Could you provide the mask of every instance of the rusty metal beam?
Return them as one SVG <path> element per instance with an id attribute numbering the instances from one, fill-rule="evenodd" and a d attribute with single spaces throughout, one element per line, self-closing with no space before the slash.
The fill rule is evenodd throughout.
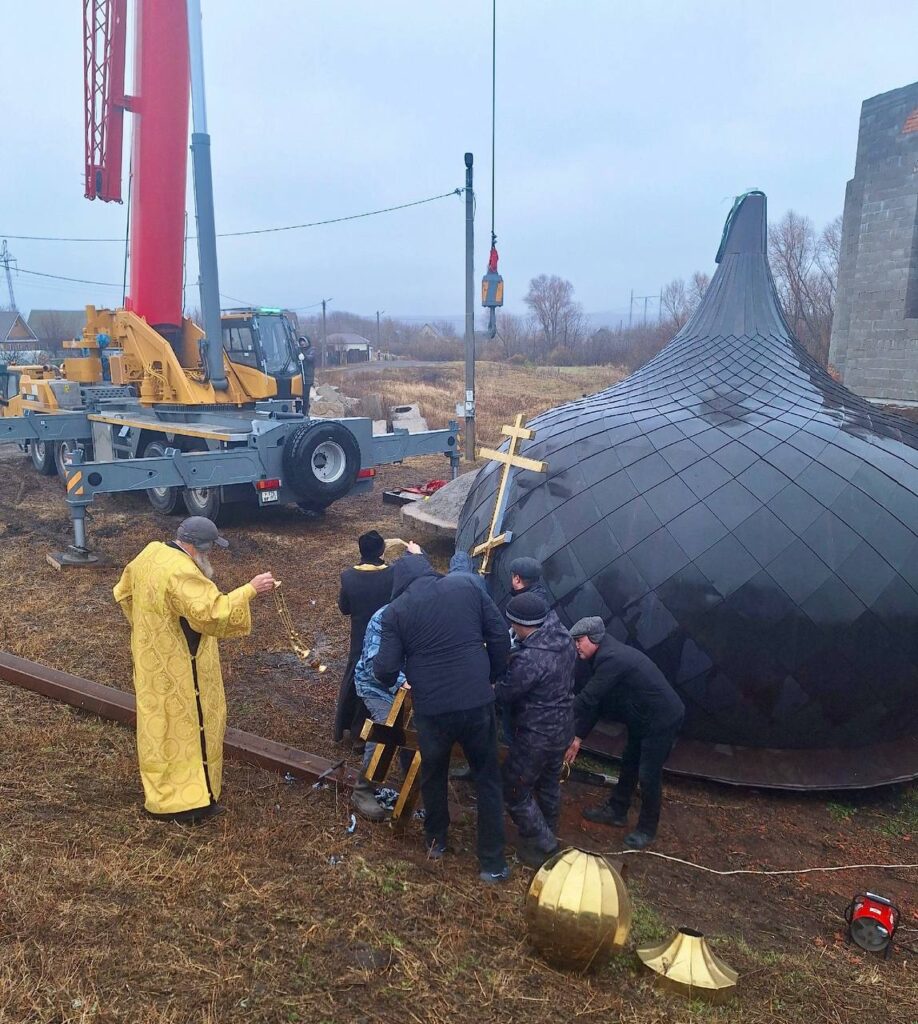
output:
<path id="1" fill-rule="evenodd" d="M 5 652 L 0 652 L 0 680 L 29 690 L 122 724 L 133 726 L 136 720 L 136 706 L 133 694 L 23 659 Z M 311 781 L 321 778 L 351 788 L 358 778 L 354 771 L 311 753 L 234 728 L 228 728 L 225 735 L 224 757 Z"/>

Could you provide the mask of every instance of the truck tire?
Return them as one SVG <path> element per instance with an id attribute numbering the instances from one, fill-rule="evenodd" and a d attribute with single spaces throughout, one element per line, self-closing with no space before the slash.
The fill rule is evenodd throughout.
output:
<path id="1" fill-rule="evenodd" d="M 177 507 L 181 489 L 176 487 L 147 488 L 146 494 L 149 501 L 156 512 L 165 515 L 173 514 Z M 165 455 L 166 446 L 158 441 L 154 441 L 147 444 L 142 453 L 142 457 L 161 457 Z"/>
<path id="2" fill-rule="evenodd" d="M 39 440 L 29 440 L 29 453 L 32 465 L 37 472 L 46 476 L 54 476 L 56 469 L 53 448 L 50 443 Z"/>
<path id="3" fill-rule="evenodd" d="M 222 507 L 222 501 L 220 487 L 187 489 L 182 490 L 182 497 L 186 510 L 190 516 L 203 516 L 217 523 Z"/>
<path id="4" fill-rule="evenodd" d="M 54 457 L 56 470 L 58 475 L 62 481 L 66 481 L 66 474 L 69 467 L 67 460 L 68 456 L 75 450 L 79 448 L 83 449 L 84 456 L 84 461 L 88 461 L 92 454 L 86 445 L 81 445 L 77 442 L 72 440 L 67 440 L 56 442 L 54 446 Z"/>
<path id="5" fill-rule="evenodd" d="M 283 453 L 284 480 L 296 493 L 299 505 L 315 509 L 323 509 L 348 493 L 353 487 L 361 466 L 360 451 L 356 438 L 345 426 L 335 422 L 314 422 L 301 424 L 288 436 Z"/>

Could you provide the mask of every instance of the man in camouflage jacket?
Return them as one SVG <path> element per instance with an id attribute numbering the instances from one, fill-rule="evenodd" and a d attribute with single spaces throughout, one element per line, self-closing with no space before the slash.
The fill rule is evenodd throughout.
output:
<path id="1" fill-rule="evenodd" d="M 564 754 L 573 736 L 573 672 L 576 654 L 572 639 L 541 597 L 527 593 L 515 595 L 507 605 L 506 614 L 519 640 L 519 646 L 511 656 L 506 674 L 496 685 L 497 697 L 508 711 L 512 730 L 508 754 L 503 766 L 504 799 L 507 810 L 517 827 L 521 841 L 516 855 L 526 865 L 537 867 L 558 848 L 555 832 L 560 812 L 560 772 Z"/>

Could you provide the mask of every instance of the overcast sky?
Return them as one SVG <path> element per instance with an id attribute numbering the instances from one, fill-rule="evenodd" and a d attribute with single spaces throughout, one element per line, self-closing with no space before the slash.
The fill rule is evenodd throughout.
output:
<path id="1" fill-rule="evenodd" d="M 841 212 L 846 180 L 852 176 L 861 100 L 917 79 L 918 4 L 905 0 L 792 0 L 770 3 L 571 0 L 498 0 L 497 228 L 508 310 L 520 311 L 529 278 L 543 272 L 569 277 L 586 312 L 627 317 L 629 294 L 655 294 L 666 280 L 711 267 L 731 198 L 752 186 L 766 191 L 772 218 L 792 207 L 821 225 Z M 206 77 L 218 231 L 242 230 L 343 216 L 444 193 L 463 184 L 463 152 L 476 156 L 476 275 L 484 272 L 490 229 L 491 1 L 380 0 L 203 0 Z M 331 296 L 335 307 L 371 315 L 377 310 L 423 318 L 461 314 L 464 307 L 464 214 L 460 198 L 449 198 L 408 210 L 326 227 L 219 242 L 221 293 L 253 303 L 305 307 Z M 4 91 L 0 235 L 122 235 L 127 207 L 83 200 L 82 5 L 78 0 L 0 0 Z M 123 245 L 8 241 L 21 268 L 112 283 L 122 280 Z M 19 276 L 13 280 L 19 309 L 119 303 L 120 289 Z M 188 276 L 197 276 L 192 242 Z"/>

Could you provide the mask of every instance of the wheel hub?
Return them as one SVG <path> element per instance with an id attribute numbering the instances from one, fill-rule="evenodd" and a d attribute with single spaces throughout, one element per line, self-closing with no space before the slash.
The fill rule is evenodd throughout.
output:
<path id="1" fill-rule="evenodd" d="M 316 447 L 311 458 L 312 469 L 316 479 L 324 483 L 333 483 L 337 481 L 344 475 L 346 467 L 346 455 L 342 447 L 337 442 L 329 440 L 323 442 Z"/>

